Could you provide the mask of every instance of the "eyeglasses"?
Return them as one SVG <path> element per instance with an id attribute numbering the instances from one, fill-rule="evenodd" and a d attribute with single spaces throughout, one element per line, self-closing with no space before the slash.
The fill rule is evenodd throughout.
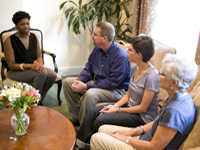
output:
<path id="1" fill-rule="evenodd" d="M 104 36 L 98 35 L 95 33 L 93 33 L 93 36 L 102 37 Z"/>
<path id="2" fill-rule="evenodd" d="M 162 71 L 161 69 L 159 72 L 159 75 L 164 76 L 166 76 Z"/>

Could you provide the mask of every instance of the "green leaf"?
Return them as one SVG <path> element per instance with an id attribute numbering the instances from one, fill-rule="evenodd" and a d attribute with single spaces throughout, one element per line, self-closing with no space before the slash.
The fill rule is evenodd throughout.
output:
<path id="1" fill-rule="evenodd" d="M 70 27 L 72 22 L 74 18 L 74 14 L 76 11 L 76 9 L 72 11 L 69 17 L 68 26 L 68 30 L 70 30 Z"/>
<path id="2" fill-rule="evenodd" d="M 130 17 L 128 7 L 127 9 L 126 5 L 123 3 L 122 2 L 123 8 L 128 19 Z"/>
<path id="3" fill-rule="evenodd" d="M 81 11 L 82 1 L 82 0 L 79 0 L 79 8 Z"/>
<path id="4" fill-rule="evenodd" d="M 98 22 L 102 22 L 102 15 L 99 15 L 98 18 Z"/>
<path id="5" fill-rule="evenodd" d="M 83 16 L 82 20 L 83 19 L 81 23 L 85 31 L 86 24 L 86 20 Z"/>
<path id="6" fill-rule="evenodd" d="M 105 11 L 105 16 L 107 21 L 109 21 L 109 15 L 107 11 Z"/>
<path id="7" fill-rule="evenodd" d="M 62 9 L 66 2 L 67 4 L 67 1 L 66 1 L 64 2 L 60 5 L 60 11 Z"/>
<path id="8" fill-rule="evenodd" d="M 95 14 L 96 11 L 95 6 L 92 4 L 87 5 L 90 6 L 88 7 L 92 9 Z"/>
<path id="9" fill-rule="evenodd" d="M 87 5 L 83 5 L 81 10 L 83 11 L 87 11 Z"/>
<path id="10" fill-rule="evenodd" d="M 85 21 L 88 21 L 89 17 L 87 13 L 84 13 L 84 17 L 83 17 Z"/>
<path id="11" fill-rule="evenodd" d="M 65 11 L 65 18 L 68 19 L 68 16 L 71 10 L 72 12 L 74 9 L 73 5 L 72 7 L 71 7 Z"/>
<path id="12" fill-rule="evenodd" d="M 77 19 L 78 18 L 74 19 L 73 24 L 72 22 L 73 26 L 73 32 L 75 32 L 75 34 L 78 34 L 78 31 L 77 26 L 79 28 L 77 25 L 77 21 L 78 23 Z"/>
<path id="13" fill-rule="evenodd" d="M 69 2 L 73 4 L 78 7 L 79 6 L 75 3 L 73 2 L 75 1 L 70 1 L 72 0 L 68 1 Z"/>
<path id="14" fill-rule="evenodd" d="M 121 8 L 118 4 L 116 7 L 116 16 L 118 19 L 121 11 Z"/>
<path id="15" fill-rule="evenodd" d="M 87 4 L 90 4 L 96 1 L 97 0 L 92 0 Z"/>

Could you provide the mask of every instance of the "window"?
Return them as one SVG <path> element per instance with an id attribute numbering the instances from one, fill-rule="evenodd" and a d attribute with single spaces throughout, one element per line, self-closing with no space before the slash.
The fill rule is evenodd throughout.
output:
<path id="1" fill-rule="evenodd" d="M 196 51 L 199 34 L 200 28 L 200 20 L 199 16 L 200 12 L 200 1 L 198 0 L 193 0 L 191 1 L 187 0 L 159 0 L 158 4 L 157 13 L 157 17 L 156 21 L 155 26 L 152 32 L 152 37 L 157 40 L 165 44 L 173 47 L 177 50 L 177 54 L 183 56 L 188 57 L 194 60 Z"/>

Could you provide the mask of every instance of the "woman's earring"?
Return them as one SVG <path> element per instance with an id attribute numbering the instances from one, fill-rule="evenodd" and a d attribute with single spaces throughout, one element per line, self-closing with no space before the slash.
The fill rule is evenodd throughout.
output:
<path id="1" fill-rule="evenodd" d="M 171 90 L 173 90 L 173 87 L 170 87 Z"/>

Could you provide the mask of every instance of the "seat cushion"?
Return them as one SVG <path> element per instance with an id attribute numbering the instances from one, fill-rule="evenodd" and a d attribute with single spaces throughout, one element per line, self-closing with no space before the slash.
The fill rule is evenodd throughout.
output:
<path id="1" fill-rule="evenodd" d="M 17 83 L 19 81 L 13 80 L 7 77 L 7 73 L 5 73 L 6 75 L 6 79 L 2 81 L 3 87 L 5 85 L 9 86 L 13 83 Z M 55 82 L 63 79 L 61 77 L 57 72 L 57 77 L 55 81 Z M 27 83 L 31 85 L 33 84 L 31 83 Z"/>
<path id="2" fill-rule="evenodd" d="M 6 79 L 2 81 L 3 86 L 7 85 L 8 86 L 9 86 L 14 83 L 17 83 L 18 81 L 10 79 L 11 78 L 6 78 Z M 32 83 L 28 83 L 26 84 L 32 85 Z"/>
<path id="3" fill-rule="evenodd" d="M 6 79 L 2 81 L 3 86 L 7 85 L 8 86 L 9 86 L 13 83 L 17 83 L 18 81 L 10 79 L 11 78 L 6 78 Z"/>

